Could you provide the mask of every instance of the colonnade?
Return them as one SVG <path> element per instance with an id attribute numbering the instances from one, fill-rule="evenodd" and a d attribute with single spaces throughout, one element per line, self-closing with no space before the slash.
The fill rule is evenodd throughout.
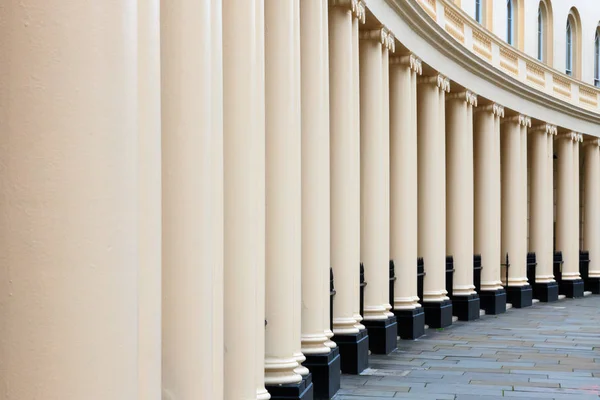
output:
<path id="1" fill-rule="evenodd" d="M 360 374 L 368 365 L 369 352 L 387 354 L 397 347 L 397 338 L 413 339 L 434 328 L 479 318 L 481 308 L 489 315 L 540 301 L 582 296 L 584 288 L 600 294 L 600 140 L 529 117 L 477 94 L 427 65 L 357 0 L 182 0 L 138 2 L 52 6 L 41 0 L 28 0 L 40 14 L 33 19 L 56 21 L 52 24 L 22 24 L 27 10 L 10 1 L 6 24 L 0 25 L 0 49 L 7 61 L 0 66 L 0 86 L 7 89 L 1 100 L 0 137 L 0 210 L 5 222 L 0 225 L 0 383 L 8 399 L 269 399 L 330 399 L 340 387 L 340 372 Z M 580 251 L 590 252 L 585 283 L 580 274 Z M 580 158 L 583 162 L 583 207 L 580 213 Z"/>

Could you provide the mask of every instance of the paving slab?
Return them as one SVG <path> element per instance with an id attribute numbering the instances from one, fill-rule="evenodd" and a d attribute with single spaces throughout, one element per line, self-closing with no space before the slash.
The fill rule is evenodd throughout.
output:
<path id="1" fill-rule="evenodd" d="M 423 337 L 413 341 L 398 341 L 398 350 L 389 355 L 370 355 L 370 369 L 358 376 L 343 375 L 341 389 L 334 400 L 387 400 L 397 398 L 424 400 L 489 400 L 513 398 L 572 400 L 600 399 L 600 296 L 594 295 L 579 299 L 566 299 L 556 303 L 537 303 L 525 309 L 513 309 L 502 315 L 483 315 L 478 321 L 466 322 L 458 321 L 445 329 L 429 329 Z"/>

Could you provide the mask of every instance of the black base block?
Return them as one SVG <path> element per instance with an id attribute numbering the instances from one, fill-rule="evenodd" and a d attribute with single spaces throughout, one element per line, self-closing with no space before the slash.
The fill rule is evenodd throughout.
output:
<path id="1" fill-rule="evenodd" d="M 460 321 L 470 321 L 475 320 L 480 318 L 480 302 L 479 295 L 475 293 L 470 295 L 460 296 L 452 296 L 453 315 L 457 316 Z"/>
<path id="2" fill-rule="evenodd" d="M 509 286 L 505 288 L 507 295 L 507 302 L 511 304 L 515 308 L 523 308 L 528 307 L 532 305 L 533 293 L 531 286 L 527 284 L 523 286 Z"/>
<path id="3" fill-rule="evenodd" d="M 272 385 L 267 385 L 266 388 L 271 396 L 271 400 L 313 400 L 313 386 L 311 373 L 303 377 L 302 381 L 296 384 Z"/>
<path id="4" fill-rule="evenodd" d="M 559 284 L 559 293 L 564 295 L 568 298 L 576 298 L 583 297 L 584 291 L 584 282 L 581 278 L 576 280 L 562 280 Z"/>
<path id="5" fill-rule="evenodd" d="M 402 339 L 407 339 L 412 340 L 421 337 L 425 332 L 425 315 L 423 307 L 410 310 L 393 310 L 397 320 L 397 334 Z"/>
<path id="6" fill-rule="evenodd" d="M 432 328 L 443 328 L 452 325 L 452 315 L 453 309 L 451 300 L 445 300 L 440 302 L 423 302 L 423 306 L 425 313 L 425 324 Z"/>
<path id="7" fill-rule="evenodd" d="M 533 292 L 533 298 L 537 299 L 542 302 L 553 302 L 558 300 L 559 290 L 559 286 L 557 282 L 547 282 L 543 283 L 536 283 L 532 286 Z"/>
<path id="8" fill-rule="evenodd" d="M 359 333 L 344 335 L 336 335 L 331 339 L 338 345 L 341 358 L 341 372 L 348 374 L 359 374 L 368 367 L 369 341 L 369 337 L 366 329 L 362 329 Z"/>
<path id="9" fill-rule="evenodd" d="M 383 320 L 363 320 L 362 323 L 367 329 L 369 337 L 369 349 L 374 354 L 388 354 L 397 348 L 397 324 L 395 315 Z"/>
<path id="10" fill-rule="evenodd" d="M 506 293 L 504 289 L 498 289 L 494 291 L 483 291 L 483 290 L 479 292 L 480 302 L 480 307 L 484 310 L 486 314 L 490 315 L 494 315 L 501 314 L 506 312 L 506 306 L 507 300 Z"/>
<path id="11" fill-rule="evenodd" d="M 341 368 L 341 358 L 338 346 L 326 354 L 306 355 L 306 361 L 302 364 L 311 371 L 313 381 L 314 395 L 314 400 L 330 400 L 340 388 Z"/>
<path id="12" fill-rule="evenodd" d="M 589 291 L 593 294 L 600 294 L 600 278 L 587 278 L 584 282 L 584 287 L 585 291 Z"/>

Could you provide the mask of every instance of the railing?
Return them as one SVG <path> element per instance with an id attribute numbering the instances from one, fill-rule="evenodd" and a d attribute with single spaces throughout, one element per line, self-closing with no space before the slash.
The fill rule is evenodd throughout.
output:
<path id="1" fill-rule="evenodd" d="M 360 276 L 359 280 L 360 284 L 360 295 L 359 312 L 362 317 L 364 314 L 364 300 L 365 296 L 364 294 L 367 283 L 365 280 L 364 269 L 364 265 L 361 261 L 360 266 Z"/>
<path id="2" fill-rule="evenodd" d="M 454 264 L 453 256 L 447 256 L 446 259 L 446 291 L 448 292 L 448 296 L 451 297 L 453 293 L 453 276 L 455 271 Z"/>
<path id="3" fill-rule="evenodd" d="M 585 83 L 554 69 L 534 58 L 516 49 L 483 27 L 467 14 L 451 0 L 417 0 L 418 3 L 429 16 L 441 27 L 458 42 L 488 63 L 512 77 L 536 89 L 590 111 L 600 113 L 600 88 Z"/>
<path id="4" fill-rule="evenodd" d="M 417 263 L 417 294 L 419 298 L 419 302 L 423 305 L 424 285 L 424 278 L 426 274 L 425 270 L 424 269 L 424 259 L 422 258 L 418 258 Z"/>
<path id="5" fill-rule="evenodd" d="M 530 285 L 533 286 L 536 282 L 536 275 L 537 261 L 536 254 L 535 252 L 531 252 L 527 254 L 527 278 Z"/>
<path id="6" fill-rule="evenodd" d="M 390 259 L 389 264 L 389 303 L 392 307 L 393 309 L 395 292 L 394 290 L 395 282 L 397 278 L 395 274 L 395 268 L 394 261 Z"/>
<path id="7" fill-rule="evenodd" d="M 476 292 L 479 293 L 481 289 L 481 272 L 483 268 L 482 265 L 482 258 L 480 254 L 476 254 L 475 256 L 474 254 L 473 273 L 473 279 Z"/>

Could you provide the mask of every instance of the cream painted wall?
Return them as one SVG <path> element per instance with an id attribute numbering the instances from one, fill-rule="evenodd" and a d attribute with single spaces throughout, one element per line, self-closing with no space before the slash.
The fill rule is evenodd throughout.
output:
<path id="1" fill-rule="evenodd" d="M 596 0 L 551 0 L 554 23 L 553 29 L 554 41 L 553 67 L 563 73 L 566 66 L 565 59 L 566 37 L 565 33 L 567 17 L 571 7 L 576 7 L 581 18 L 582 30 L 582 52 L 581 56 L 582 68 L 581 80 L 593 85 L 594 51 L 594 40 L 596 28 L 600 22 L 600 2 Z M 523 2 L 523 22 L 524 52 L 537 59 L 537 16 L 539 0 L 517 0 Z M 493 3 L 493 32 L 502 39 L 506 41 L 506 0 L 481 0 L 484 2 Z M 475 10 L 475 0 L 461 0 L 461 8 L 474 18 Z"/>

